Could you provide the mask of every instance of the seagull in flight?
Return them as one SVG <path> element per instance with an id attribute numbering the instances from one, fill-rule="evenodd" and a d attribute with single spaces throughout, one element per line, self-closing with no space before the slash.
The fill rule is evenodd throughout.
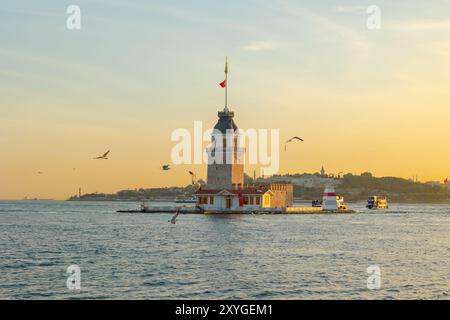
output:
<path id="1" fill-rule="evenodd" d="M 296 140 L 304 142 L 305 141 L 301 138 L 297 136 L 295 136 L 291 138 L 285 142 L 285 152 L 286 150 L 287 143 L 294 142 L 292 141 Z"/>
<path id="2" fill-rule="evenodd" d="M 291 142 L 295 140 L 303 141 L 301 142 L 305 141 L 301 138 L 297 136 L 295 136 L 290 139 L 285 142 L 287 143 Z"/>
<path id="3" fill-rule="evenodd" d="M 167 171 L 171 169 L 169 164 L 165 164 L 167 165 L 163 165 L 162 168 L 163 171 Z"/>
<path id="4" fill-rule="evenodd" d="M 101 156 L 94 158 L 95 159 L 102 159 L 106 160 L 109 158 L 107 157 L 110 152 L 110 150 L 109 150 L 106 152 Z"/>
<path id="5" fill-rule="evenodd" d="M 190 171 L 188 171 L 189 173 L 192 177 L 192 185 L 195 185 L 197 182 L 196 176 L 194 172 Z"/>
<path id="6" fill-rule="evenodd" d="M 176 224 L 177 219 L 180 213 L 180 210 L 177 208 L 175 215 L 173 216 L 171 220 L 168 221 L 172 223 L 172 224 Z"/>

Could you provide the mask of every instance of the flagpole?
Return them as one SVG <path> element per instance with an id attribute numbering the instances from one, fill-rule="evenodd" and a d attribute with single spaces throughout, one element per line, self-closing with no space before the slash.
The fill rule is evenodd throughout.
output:
<path id="1" fill-rule="evenodd" d="M 226 56 L 225 69 L 225 110 L 229 111 L 228 110 L 227 105 L 227 96 L 228 82 L 227 78 L 228 72 L 228 63 L 227 58 Z"/>
<path id="2" fill-rule="evenodd" d="M 227 71 L 225 74 L 226 87 L 225 85 L 225 106 L 227 109 L 227 92 L 228 86 L 227 75 Z"/>

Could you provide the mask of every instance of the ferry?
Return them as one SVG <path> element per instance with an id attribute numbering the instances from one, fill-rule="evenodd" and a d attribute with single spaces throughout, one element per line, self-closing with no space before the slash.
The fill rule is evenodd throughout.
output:
<path id="1" fill-rule="evenodd" d="M 386 209 L 388 208 L 388 204 L 387 197 L 383 196 L 371 196 L 369 197 L 368 198 L 366 208 L 371 209 Z"/>

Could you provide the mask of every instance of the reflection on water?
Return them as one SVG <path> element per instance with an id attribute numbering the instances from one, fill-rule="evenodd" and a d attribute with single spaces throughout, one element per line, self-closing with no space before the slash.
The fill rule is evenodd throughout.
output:
<path id="1" fill-rule="evenodd" d="M 185 298 L 314 299 L 375 299 L 424 298 L 450 299 L 450 205 L 392 205 L 388 211 L 371 213 L 364 209 L 364 204 L 352 205 L 361 213 L 352 215 L 265 215 L 225 216 L 181 215 L 175 226 L 168 222 L 170 214 L 119 214 L 114 212 L 119 209 L 134 209 L 138 204 L 114 202 L 0 202 L 0 298 L 23 299 L 87 298 L 172 299 Z M 67 267 L 74 264 L 81 267 L 81 291 L 76 292 L 66 289 Z M 381 269 L 381 290 L 368 290 L 366 269 L 369 265 L 378 265 Z"/>

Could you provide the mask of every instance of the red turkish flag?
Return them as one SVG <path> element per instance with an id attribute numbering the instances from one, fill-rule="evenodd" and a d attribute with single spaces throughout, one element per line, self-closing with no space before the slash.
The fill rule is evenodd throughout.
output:
<path id="1" fill-rule="evenodd" d="M 225 88 L 227 84 L 227 81 L 225 80 L 222 82 L 218 84 L 223 88 Z"/>

